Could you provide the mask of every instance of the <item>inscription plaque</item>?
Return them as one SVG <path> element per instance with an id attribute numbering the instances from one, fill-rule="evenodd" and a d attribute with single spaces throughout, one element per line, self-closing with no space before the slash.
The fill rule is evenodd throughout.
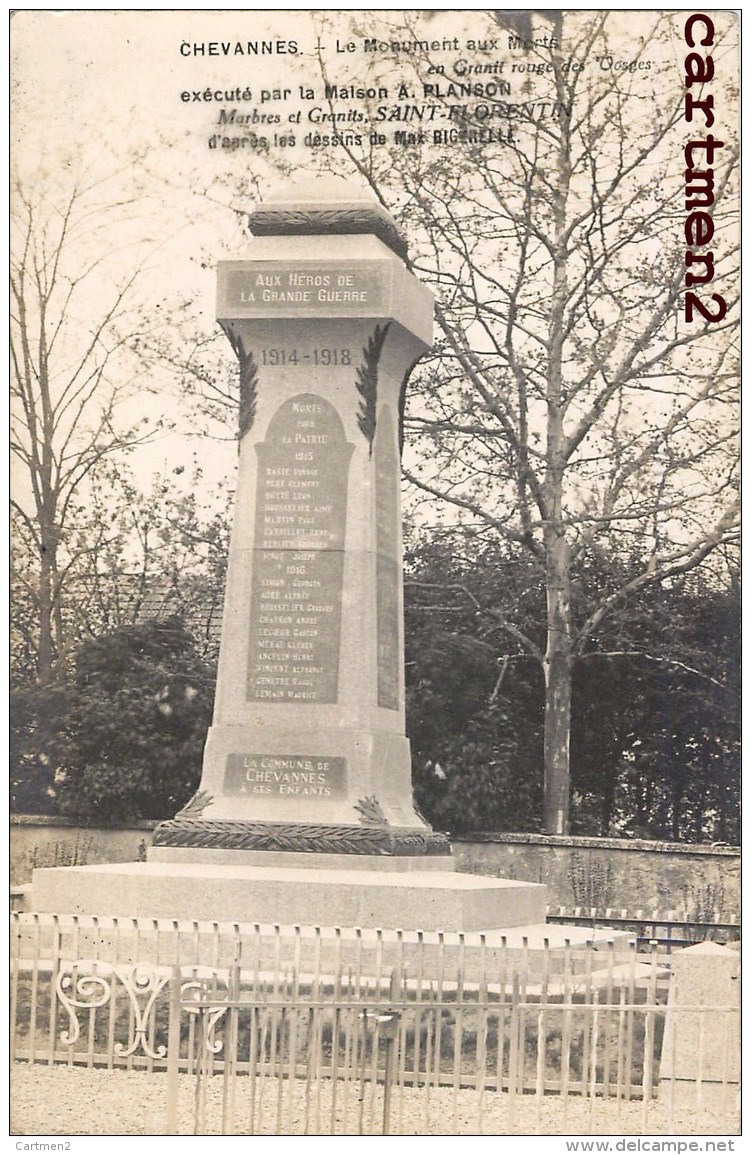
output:
<path id="1" fill-rule="evenodd" d="M 389 287 L 387 270 L 377 265 L 320 262 L 315 264 L 286 262 L 243 262 L 241 267 L 233 267 L 232 262 L 221 262 L 218 309 L 220 316 L 230 314 L 234 317 L 256 317 L 280 315 L 359 315 L 365 310 L 378 312 L 384 307 Z"/>
<path id="2" fill-rule="evenodd" d="M 256 795 L 285 797 L 328 798 L 341 797 L 346 794 L 346 759 L 342 757 L 323 757 L 299 755 L 251 755 L 231 752 L 227 757 L 224 785 L 225 793 L 235 795 Z"/>
<path id="3" fill-rule="evenodd" d="M 394 421 L 390 407 L 382 406 L 378 416 L 375 457 L 376 477 L 376 500 L 377 654 L 377 698 L 379 707 L 395 710 L 399 710 L 399 620 L 398 503 L 399 499 L 397 480 L 400 472 L 396 444 Z"/>
<path id="4" fill-rule="evenodd" d="M 278 410 L 269 424 L 266 442 L 257 445 L 258 467 L 247 696 L 253 701 L 331 704 L 337 702 L 346 509 L 349 465 L 354 446 L 346 442 L 342 423 L 334 407 L 320 396 L 308 392 L 289 399 Z"/>

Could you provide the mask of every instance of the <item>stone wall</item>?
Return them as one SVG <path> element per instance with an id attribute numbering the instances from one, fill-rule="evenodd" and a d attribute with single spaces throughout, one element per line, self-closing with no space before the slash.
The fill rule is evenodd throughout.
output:
<path id="1" fill-rule="evenodd" d="M 716 910 L 725 918 L 740 915 L 740 852 L 734 847 L 586 837 L 483 833 L 470 835 L 452 843 L 457 869 L 467 872 L 542 883 L 548 887 L 548 901 L 552 905 L 623 908 L 633 911 L 685 911 L 689 918 L 710 918 Z"/>
<path id="2" fill-rule="evenodd" d="M 94 828 L 82 827 L 67 819 L 26 815 L 12 815 L 10 821 L 10 886 L 22 886 L 30 883 L 34 868 L 136 861 L 145 859 L 146 849 L 150 845 L 155 822 L 145 821 L 134 824 L 132 828 Z"/>
<path id="3" fill-rule="evenodd" d="M 550 905 L 625 908 L 631 911 L 680 910 L 695 918 L 710 917 L 717 911 L 728 919 L 740 914 L 740 853 L 732 847 L 596 838 L 484 833 L 453 841 L 453 853 L 458 871 L 546 884 Z M 22 815 L 11 817 L 10 838 L 11 886 L 30 884 L 33 868 L 144 860 L 156 823 L 144 821 L 126 829 L 84 828 L 66 820 Z"/>

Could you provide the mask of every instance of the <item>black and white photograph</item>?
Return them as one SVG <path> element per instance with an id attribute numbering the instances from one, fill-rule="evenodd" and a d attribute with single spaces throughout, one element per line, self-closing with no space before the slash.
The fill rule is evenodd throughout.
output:
<path id="1" fill-rule="evenodd" d="M 85 1140 L 188 1136 L 203 1152 L 224 1139 L 266 1144 L 294 1137 L 507 1136 L 519 1152 L 734 1152 L 741 1132 L 740 863 L 740 11 L 685 9 L 18 9 L 10 14 L 10 872 L 9 1131 L 17 1150 L 76 1151 Z"/>

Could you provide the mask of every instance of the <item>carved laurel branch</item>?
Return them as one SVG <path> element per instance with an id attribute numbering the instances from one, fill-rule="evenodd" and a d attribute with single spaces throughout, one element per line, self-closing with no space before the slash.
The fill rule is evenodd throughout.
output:
<path id="1" fill-rule="evenodd" d="M 405 261 L 408 254 L 407 244 L 396 226 L 378 213 L 366 208 L 358 209 L 345 207 L 338 209 L 299 209 L 295 208 L 273 209 L 258 209 L 250 216 L 250 227 L 253 235 L 308 235 L 326 233 L 342 235 L 351 234 L 373 234 Z"/>
<path id="2" fill-rule="evenodd" d="M 333 826 L 313 824 L 281 824 L 175 818 L 160 825 L 155 832 L 153 844 L 157 846 L 170 846 L 331 853 L 405 855 L 448 854 L 449 845 L 445 835 L 428 830 L 424 832 L 376 825 L 348 826 Z"/>
<path id="3" fill-rule="evenodd" d="M 239 418 L 238 441 L 241 442 L 245 435 L 251 427 L 255 418 L 258 381 L 258 370 L 252 352 L 246 350 L 241 336 L 235 334 L 228 326 L 225 331 L 239 363 Z"/>
<path id="4" fill-rule="evenodd" d="M 378 372 L 378 364 L 391 322 L 383 326 L 377 326 L 367 345 L 363 350 L 363 364 L 357 369 L 356 386 L 361 398 L 358 414 L 358 426 L 368 442 L 371 455 L 376 429 L 376 419 Z"/>
<path id="5" fill-rule="evenodd" d="M 383 826 L 388 826 L 388 821 L 382 809 L 380 804 L 375 796 L 367 796 L 355 802 L 354 809 L 361 814 L 361 822 L 366 825 Z"/>
<path id="6" fill-rule="evenodd" d="M 184 817 L 188 816 L 192 817 L 196 817 L 201 814 L 206 807 L 210 805 L 213 800 L 213 796 L 207 791 L 203 790 L 198 790 L 190 799 L 177 813 L 178 816 Z"/>

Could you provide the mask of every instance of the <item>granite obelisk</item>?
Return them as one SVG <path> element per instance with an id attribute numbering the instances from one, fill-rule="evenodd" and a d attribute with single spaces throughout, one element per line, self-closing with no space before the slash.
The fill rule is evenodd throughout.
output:
<path id="1" fill-rule="evenodd" d="M 352 192 L 345 183 L 324 179 L 270 198 L 249 218 L 254 240 L 251 258 L 219 264 L 217 316 L 240 363 L 240 459 L 213 723 L 207 739 L 200 790 L 179 816 L 157 828 L 154 847 L 408 855 L 449 854 L 446 838 L 433 832 L 413 810 L 409 744 L 405 735 L 400 490 L 400 428 L 404 391 L 411 368 L 432 343 L 432 294 L 405 268 L 405 244 L 393 221 L 372 196 Z"/>

